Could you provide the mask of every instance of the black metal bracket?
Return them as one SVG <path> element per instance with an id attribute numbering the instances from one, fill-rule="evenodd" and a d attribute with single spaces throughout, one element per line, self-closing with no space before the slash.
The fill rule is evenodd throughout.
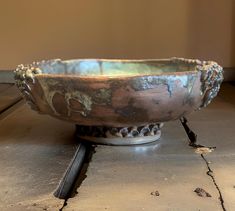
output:
<path id="1" fill-rule="evenodd" d="M 186 133 L 189 139 L 189 146 L 194 147 L 192 148 L 196 148 L 207 147 L 206 146 L 198 144 L 197 143 L 197 134 L 194 133 L 189 127 L 187 123 L 188 123 L 188 119 L 187 121 L 186 117 L 182 117 L 181 119 L 180 117 L 180 121 L 182 125 L 183 126 Z M 208 147 L 207 148 L 211 149 L 215 149 L 217 147 Z"/>
<path id="2" fill-rule="evenodd" d="M 70 195 L 74 185 L 76 181 L 78 176 L 81 171 L 85 157 L 87 149 L 87 147 L 84 143 L 80 142 L 78 145 L 77 149 L 61 181 L 58 187 L 54 193 L 54 196 L 61 199 L 65 199 L 69 198 Z"/>

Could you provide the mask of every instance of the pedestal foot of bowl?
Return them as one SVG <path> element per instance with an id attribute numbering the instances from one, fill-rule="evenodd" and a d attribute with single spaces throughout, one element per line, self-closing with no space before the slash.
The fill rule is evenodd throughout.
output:
<path id="1" fill-rule="evenodd" d="M 160 139 L 161 133 L 161 128 L 163 125 L 163 123 L 152 123 L 154 124 L 149 124 L 141 126 L 123 127 L 118 127 L 96 126 L 92 126 L 76 125 L 76 137 L 84 140 L 93 142 L 93 143 L 109 145 L 133 145 L 144 144 L 156 141 Z"/>

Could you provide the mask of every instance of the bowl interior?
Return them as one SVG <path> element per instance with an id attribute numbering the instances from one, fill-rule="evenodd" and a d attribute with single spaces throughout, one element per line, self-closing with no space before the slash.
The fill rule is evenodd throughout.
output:
<path id="1" fill-rule="evenodd" d="M 58 60 L 52 60 L 49 62 L 42 63 L 38 66 L 42 71 L 43 74 L 51 74 L 68 75 L 91 76 L 123 76 L 144 75 L 156 75 L 168 72 L 176 72 L 195 71 L 196 64 L 192 64 L 185 62 L 181 61 L 163 60 L 113 60 L 91 59 L 85 59 L 81 60 L 68 60 L 64 61 Z"/>

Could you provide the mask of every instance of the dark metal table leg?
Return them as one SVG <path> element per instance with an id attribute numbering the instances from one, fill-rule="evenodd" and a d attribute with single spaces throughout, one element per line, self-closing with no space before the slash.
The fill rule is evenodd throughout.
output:
<path id="1" fill-rule="evenodd" d="M 67 199 L 71 193 L 72 190 L 78 176 L 82 168 L 84 159 L 86 154 L 87 148 L 87 147 L 84 143 L 80 142 L 78 145 L 77 149 L 74 156 L 71 161 L 60 183 L 57 189 L 54 193 L 54 196 L 61 199 Z"/>
<path id="2" fill-rule="evenodd" d="M 181 119 L 180 117 L 181 124 L 182 124 L 189 139 L 189 146 L 191 146 L 195 148 L 205 147 L 207 146 L 205 146 L 198 144 L 197 143 L 197 135 L 191 130 L 187 124 L 188 120 L 184 117 L 182 117 Z M 215 149 L 217 147 L 207 147 L 207 148 L 211 149 Z"/>

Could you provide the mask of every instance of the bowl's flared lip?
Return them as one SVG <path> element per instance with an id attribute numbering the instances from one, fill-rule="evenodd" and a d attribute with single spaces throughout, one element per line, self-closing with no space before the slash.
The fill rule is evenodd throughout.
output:
<path id="1" fill-rule="evenodd" d="M 196 59 L 191 59 L 175 57 L 170 57 L 172 58 L 167 58 L 153 59 L 155 58 L 147 59 L 126 59 L 108 58 L 86 58 L 70 59 L 66 60 L 56 59 L 49 60 L 47 61 L 51 61 L 55 60 L 54 61 L 58 60 L 66 62 L 81 61 L 93 61 L 110 62 L 118 62 L 122 63 L 137 62 L 160 62 L 169 61 L 176 62 L 193 63 L 203 63 L 200 60 Z"/>
<path id="2" fill-rule="evenodd" d="M 36 62 L 30 65 L 29 67 L 38 68 L 41 70 L 39 73 L 35 74 L 35 77 L 44 78 L 71 78 L 92 79 L 97 79 L 95 80 L 103 79 L 107 79 L 124 78 L 128 79 L 129 78 L 148 77 L 171 76 L 180 76 L 193 74 L 193 75 L 198 73 L 199 69 L 203 71 L 203 68 L 197 68 L 197 66 L 202 66 L 206 64 L 215 63 L 212 61 L 201 61 L 197 59 L 189 59 L 174 57 L 170 58 L 156 59 L 114 59 L 92 58 L 86 58 L 72 59 L 66 60 L 56 59 L 48 60 L 44 60 L 40 62 Z M 43 63 L 58 62 L 64 62 L 68 63 L 76 61 L 78 62 L 81 61 L 87 61 L 108 62 L 133 63 L 137 63 L 162 62 L 172 62 L 179 63 L 179 62 L 187 64 L 195 65 L 195 69 L 191 70 L 178 71 L 166 72 L 150 74 L 150 73 L 145 74 L 143 70 L 143 74 L 140 73 L 131 75 L 122 74 L 116 75 L 86 75 L 72 74 L 66 73 L 68 74 L 48 73 L 44 73 L 43 70 L 39 68 Z"/>
<path id="3" fill-rule="evenodd" d="M 113 75 L 115 76 L 109 75 L 87 75 L 68 74 L 52 74 L 42 73 L 35 75 L 35 77 L 42 78 L 72 78 L 89 79 L 101 80 L 104 79 L 129 79 L 133 78 L 150 77 L 156 77 L 163 76 L 161 77 L 168 76 L 181 76 L 190 75 L 194 75 L 198 73 L 198 71 L 194 70 L 190 71 L 174 72 L 170 72 L 151 74 L 145 74 L 127 75 Z"/>

